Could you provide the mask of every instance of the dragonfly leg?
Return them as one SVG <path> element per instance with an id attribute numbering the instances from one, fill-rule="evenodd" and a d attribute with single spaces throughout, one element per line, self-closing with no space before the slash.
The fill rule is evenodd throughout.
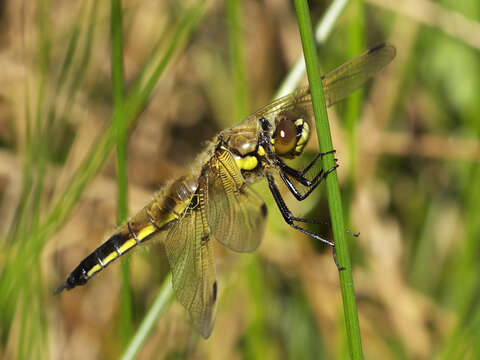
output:
<path id="1" fill-rule="evenodd" d="M 282 172 L 280 172 L 280 176 L 282 180 L 283 180 L 287 187 L 297 200 L 301 201 L 308 197 L 316 188 L 326 177 L 329 173 L 335 170 L 339 165 L 337 164 L 325 172 L 323 170 L 316 176 L 315 181 L 305 186 L 309 186 L 309 188 L 306 192 L 302 194 L 295 186 L 291 180 Z"/>
<path id="2" fill-rule="evenodd" d="M 279 161 L 279 166 L 286 174 L 290 175 L 300 182 L 303 186 L 312 186 L 312 184 L 316 182 L 317 178 L 321 176 L 323 172 L 322 168 L 319 173 L 312 179 L 310 180 L 305 177 L 305 175 L 319 159 L 328 154 L 335 153 L 337 150 L 330 150 L 332 151 L 317 154 L 315 158 L 302 170 L 297 170 L 292 168 L 285 164 L 281 161 Z"/>
<path id="3" fill-rule="evenodd" d="M 293 216 L 293 215 L 286 205 L 276 185 L 272 176 L 268 175 L 267 178 L 270 190 L 279 209 L 285 221 L 293 228 L 315 239 L 325 243 L 331 246 L 334 246 L 334 243 L 304 229 L 294 223 L 295 221 L 309 223 L 319 223 L 314 220 L 300 218 Z"/>
<path id="4" fill-rule="evenodd" d="M 345 267 L 340 266 L 337 260 L 336 252 L 336 248 L 337 247 L 333 246 L 333 256 L 334 262 L 336 266 L 339 271 L 345 270 Z"/>
<path id="5" fill-rule="evenodd" d="M 354 237 L 358 238 L 360 234 L 360 232 L 356 233 L 354 233 L 349 230 L 345 230 L 345 232 Z"/>

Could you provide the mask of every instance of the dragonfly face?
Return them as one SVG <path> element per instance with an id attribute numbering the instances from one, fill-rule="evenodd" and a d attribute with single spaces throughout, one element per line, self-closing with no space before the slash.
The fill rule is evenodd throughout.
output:
<path id="1" fill-rule="evenodd" d="M 239 252 L 252 252 L 259 246 L 263 234 L 267 209 L 263 201 L 248 185 L 266 178 L 271 193 L 287 224 L 313 238 L 334 246 L 332 242 L 306 230 L 298 223 L 323 223 L 319 221 L 294 216 L 285 204 L 276 183 L 280 178 L 299 202 L 309 196 L 333 168 L 326 171 L 322 169 L 312 174 L 315 163 L 326 153 L 321 153 L 303 170 L 292 169 L 283 161 L 301 155 L 311 135 L 312 124 L 311 99 L 309 89 L 305 88 L 279 99 L 255 112 L 238 125 L 222 131 L 197 159 L 190 172 L 166 185 L 147 205 L 122 226 L 104 243 L 83 260 L 72 272 L 65 282 L 57 289 L 56 293 L 82 285 L 113 261 L 140 243 L 152 239 L 160 239 L 164 245 L 172 274 L 172 284 L 178 300 L 188 311 L 194 325 L 203 337 L 207 338 L 212 331 L 216 304 L 219 287 L 216 280 L 212 246 L 212 240 L 216 239 L 231 250 Z M 367 51 L 322 77 L 325 98 L 328 106 L 340 101 L 390 62 L 395 55 L 395 48 L 387 43 Z"/>

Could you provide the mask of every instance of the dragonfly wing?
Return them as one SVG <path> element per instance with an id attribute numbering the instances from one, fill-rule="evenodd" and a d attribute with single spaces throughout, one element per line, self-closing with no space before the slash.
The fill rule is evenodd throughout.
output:
<path id="1" fill-rule="evenodd" d="M 327 106 L 331 106 L 344 99 L 350 94 L 361 87 L 367 80 L 375 75 L 383 68 L 391 62 L 395 56 L 396 50 L 394 46 L 384 43 L 368 50 L 354 58 L 322 76 L 322 80 L 323 90 Z M 264 117 L 268 118 L 282 112 L 297 108 L 303 108 L 311 117 L 311 96 L 309 87 L 305 87 L 297 90 L 290 94 L 280 98 L 263 107 L 248 117 L 247 119 Z"/>
<path id="2" fill-rule="evenodd" d="M 165 242 L 165 249 L 171 269 L 173 286 L 177 299 L 187 309 L 195 327 L 204 338 L 208 338 L 212 330 L 214 321 L 217 295 L 217 286 L 210 231 L 207 222 L 203 192 L 206 186 L 200 183 L 196 194 L 182 217 L 170 229 Z"/>
<path id="3" fill-rule="evenodd" d="M 342 100 L 354 91 L 361 87 L 368 79 L 376 74 L 384 67 L 392 61 L 396 53 L 395 47 L 389 44 L 384 43 L 368 50 L 326 74 L 322 78 L 324 93 L 327 106 L 330 106 Z"/>
<path id="4" fill-rule="evenodd" d="M 232 155 L 228 150 L 220 148 L 210 160 L 208 170 L 206 174 L 208 185 L 207 216 L 214 238 L 235 252 L 250 252 L 255 250 L 259 245 L 263 236 L 267 211 L 265 203 L 246 183 Z"/>

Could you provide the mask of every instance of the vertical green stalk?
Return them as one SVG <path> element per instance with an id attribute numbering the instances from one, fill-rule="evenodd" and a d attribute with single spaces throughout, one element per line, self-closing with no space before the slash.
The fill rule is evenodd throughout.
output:
<path id="1" fill-rule="evenodd" d="M 360 333 L 350 260 L 347 244 L 344 236 L 345 232 L 341 199 L 337 175 L 335 170 L 326 179 L 327 193 L 338 263 L 345 268 L 339 273 L 350 354 L 352 359 L 363 359 Z M 313 34 L 308 5 L 306 0 L 295 0 L 295 4 L 306 65 L 317 129 L 317 133 L 321 151 L 327 152 L 333 149 L 322 86 Z M 324 169 L 329 169 L 335 165 L 333 154 L 323 157 L 323 163 Z"/>
<path id="2" fill-rule="evenodd" d="M 348 4 L 350 0 L 334 0 L 327 9 L 323 15 L 322 18 L 317 24 L 315 28 L 315 39 L 318 46 L 322 46 L 329 37 L 339 17 L 342 15 L 345 8 Z M 276 99 L 289 94 L 294 91 L 305 75 L 305 62 L 303 56 L 300 56 L 297 60 L 294 66 L 290 70 L 288 74 L 284 79 L 275 94 L 273 98 Z"/>
<path id="3" fill-rule="evenodd" d="M 248 115 L 249 108 L 246 69 L 246 65 L 244 53 L 243 10 L 243 0 L 227 0 L 226 5 L 229 37 L 231 68 L 233 83 L 233 93 L 234 123 L 239 121 Z M 265 308 L 260 284 L 260 267 L 257 254 L 252 254 L 252 260 L 248 262 L 246 275 L 250 294 L 249 317 L 249 326 L 246 336 L 246 357 L 254 359 L 262 357 L 266 352 L 265 346 L 264 319 L 263 312 L 260 310 Z"/>
<path id="4" fill-rule="evenodd" d="M 171 285 L 171 275 L 167 275 L 162 286 L 139 327 L 136 331 L 133 338 L 131 339 L 121 358 L 123 360 L 135 359 L 136 355 L 140 350 L 145 341 L 155 325 L 157 319 L 170 304 L 174 296 L 173 289 Z"/>
<path id="5" fill-rule="evenodd" d="M 111 0 L 111 25 L 112 57 L 111 61 L 113 101 L 113 124 L 116 130 L 117 170 L 117 221 L 120 224 L 126 221 L 128 214 L 127 179 L 127 139 L 128 123 L 125 113 L 123 68 L 123 51 L 122 28 L 122 13 L 121 0 Z M 131 311 L 132 305 L 129 276 L 129 262 L 127 258 L 121 263 L 122 283 L 122 294 L 121 298 L 122 316 L 122 338 L 125 342 L 131 337 L 132 329 L 132 315 Z"/>
<path id="6" fill-rule="evenodd" d="M 246 116 L 249 109 L 248 100 L 248 96 L 245 65 L 244 46 L 244 38 L 242 29 L 243 19 L 242 13 L 243 9 L 243 1 L 239 0 L 228 0 L 226 3 L 229 37 L 231 63 L 232 67 L 232 72 L 234 91 L 234 102 L 234 121 L 237 122 Z"/>
<path id="7" fill-rule="evenodd" d="M 138 87 L 135 91 L 129 93 L 126 109 L 127 116 L 133 116 L 139 112 L 141 107 L 146 101 L 153 90 L 160 76 L 179 45 L 183 39 L 187 38 L 204 14 L 205 2 L 201 0 L 188 9 L 179 21 L 170 43 L 166 50 L 164 55 L 157 63 L 151 76 L 146 81 L 142 88 Z M 171 275 L 168 275 L 165 279 L 162 286 L 140 325 L 133 335 L 122 355 L 121 360 L 133 359 L 141 348 L 155 325 L 157 319 L 167 308 L 174 297 L 173 289 L 171 283 Z"/>

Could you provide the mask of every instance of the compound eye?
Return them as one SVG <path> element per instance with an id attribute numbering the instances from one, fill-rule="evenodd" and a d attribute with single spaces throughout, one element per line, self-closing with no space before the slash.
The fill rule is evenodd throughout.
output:
<path id="1" fill-rule="evenodd" d="M 295 148 L 297 140 L 297 128 L 294 122 L 285 115 L 280 115 L 279 118 L 280 118 L 275 131 L 274 138 L 274 142 L 275 152 L 279 155 L 286 155 L 292 152 Z"/>

